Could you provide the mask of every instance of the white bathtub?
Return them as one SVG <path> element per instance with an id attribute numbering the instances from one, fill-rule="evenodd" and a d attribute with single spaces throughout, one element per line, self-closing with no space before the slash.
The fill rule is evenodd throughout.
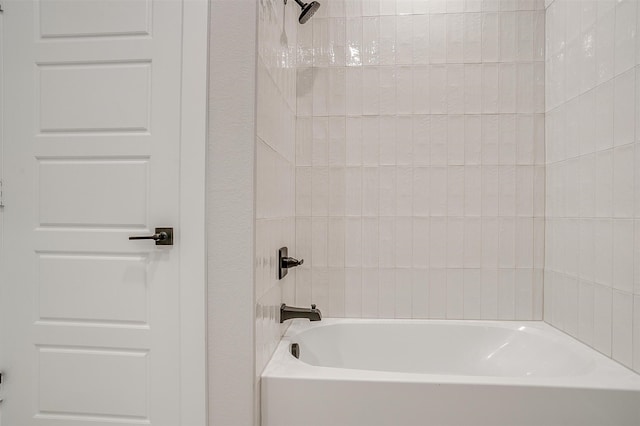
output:
<path id="1" fill-rule="evenodd" d="M 262 375 L 261 386 L 262 426 L 502 426 L 574 426 L 640 426 L 640 376 L 543 322 L 437 321 L 403 320 L 344 320 L 327 319 L 314 323 L 298 319 L 291 325 Z M 299 343 L 300 359 L 293 358 L 290 351 L 291 343 Z"/>

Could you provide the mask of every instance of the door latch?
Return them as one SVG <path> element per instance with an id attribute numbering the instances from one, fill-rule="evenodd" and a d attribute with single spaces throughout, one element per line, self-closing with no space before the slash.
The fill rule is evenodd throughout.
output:
<path id="1" fill-rule="evenodd" d="M 173 228 L 155 228 L 155 234 L 148 236 L 130 236 L 128 240 L 154 240 L 156 245 L 173 245 Z"/>

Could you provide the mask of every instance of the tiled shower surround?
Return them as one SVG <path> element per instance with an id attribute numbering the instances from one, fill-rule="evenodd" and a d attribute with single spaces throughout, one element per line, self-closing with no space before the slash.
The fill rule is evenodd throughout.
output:
<path id="1" fill-rule="evenodd" d="M 546 257 L 544 287 L 544 319 L 625 365 L 640 372 L 640 171 L 640 150 L 638 146 L 640 135 L 640 44 L 637 30 L 640 23 L 640 6 L 636 0 L 614 1 L 580 1 L 554 0 L 547 8 L 547 103 L 546 128 L 547 150 Z"/>
<path id="2" fill-rule="evenodd" d="M 318 13 L 306 24 L 298 27 L 297 46 L 295 181 L 295 218 L 296 254 L 306 260 L 296 274 L 295 300 L 298 305 L 318 304 L 325 315 L 336 317 L 542 319 L 545 180 L 544 123 L 544 2 L 536 0 L 490 1 L 324 0 Z"/>
<path id="3" fill-rule="evenodd" d="M 298 26 L 296 11 L 290 3 L 286 8 L 282 0 L 258 0 L 257 108 L 256 171 L 255 274 L 256 325 L 255 332 L 256 356 L 256 382 L 280 339 L 281 328 L 278 322 L 278 310 L 281 302 L 294 303 L 295 272 L 281 280 L 277 278 L 277 249 L 283 246 L 295 248 L 295 165 L 296 81 L 296 37 Z"/>

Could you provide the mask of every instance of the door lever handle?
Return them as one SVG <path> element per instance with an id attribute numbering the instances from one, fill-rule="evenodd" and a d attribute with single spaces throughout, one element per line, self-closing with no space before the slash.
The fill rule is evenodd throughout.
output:
<path id="1" fill-rule="evenodd" d="M 173 228 L 155 228 L 155 234 L 148 236 L 130 236 L 128 240 L 154 240 L 156 245 L 173 245 Z"/>

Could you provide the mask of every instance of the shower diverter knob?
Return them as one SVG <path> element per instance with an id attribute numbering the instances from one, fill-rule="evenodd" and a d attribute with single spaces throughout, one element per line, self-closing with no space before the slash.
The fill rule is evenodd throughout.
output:
<path id="1" fill-rule="evenodd" d="M 278 263 L 279 273 L 279 279 L 283 278 L 287 275 L 288 269 L 302 265 L 304 263 L 304 259 L 299 260 L 288 256 L 288 247 L 283 247 L 279 249 Z"/>

